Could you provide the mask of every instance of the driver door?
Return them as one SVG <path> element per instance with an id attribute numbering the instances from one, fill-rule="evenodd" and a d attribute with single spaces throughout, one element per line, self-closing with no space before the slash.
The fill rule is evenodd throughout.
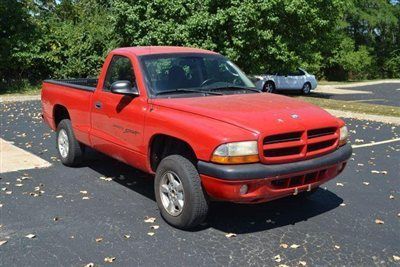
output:
<path id="1" fill-rule="evenodd" d="M 111 85 L 117 81 L 130 81 L 133 86 L 136 86 L 135 74 L 132 62 L 128 57 L 118 55 L 114 55 L 109 64 L 104 81 L 103 85 L 97 89 L 93 97 L 91 119 L 92 127 L 91 136 L 93 145 L 95 149 L 105 152 L 118 159 L 123 160 L 129 153 L 125 152 L 138 152 L 142 141 L 145 111 L 147 110 L 147 102 L 145 98 L 140 96 L 135 97 L 126 95 L 116 94 L 111 92 Z"/>

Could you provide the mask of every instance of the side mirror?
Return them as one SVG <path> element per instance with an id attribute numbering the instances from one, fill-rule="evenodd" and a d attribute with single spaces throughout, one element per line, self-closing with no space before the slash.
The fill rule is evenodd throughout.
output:
<path id="1" fill-rule="evenodd" d="M 131 82 L 130 81 L 122 80 L 121 81 L 117 81 L 112 84 L 111 87 L 111 92 L 115 94 L 120 94 L 130 96 L 134 96 L 134 97 L 139 95 L 139 91 L 138 91 L 137 87 L 132 86 Z"/>

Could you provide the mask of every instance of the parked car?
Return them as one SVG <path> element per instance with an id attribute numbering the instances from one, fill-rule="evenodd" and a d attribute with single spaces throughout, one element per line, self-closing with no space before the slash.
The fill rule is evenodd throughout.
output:
<path id="1" fill-rule="evenodd" d="M 81 165 L 86 147 L 91 147 L 138 169 L 155 176 L 154 189 L 155 197 L 162 216 L 168 223 L 176 227 L 185 229 L 197 226 L 206 218 L 210 201 L 227 201 L 243 203 L 259 203 L 291 195 L 306 196 L 315 192 L 320 185 L 332 179 L 342 172 L 352 152 L 351 146 L 347 143 L 348 133 L 344 122 L 316 106 L 288 97 L 261 93 L 236 65 L 221 55 L 206 50 L 178 47 L 138 47 L 116 49 L 108 55 L 98 79 L 45 80 L 43 84 L 41 96 L 44 121 L 56 132 L 56 142 L 60 161 L 67 166 Z"/>
<path id="2" fill-rule="evenodd" d="M 255 76 L 257 88 L 265 92 L 273 93 L 279 90 L 300 90 L 304 94 L 308 94 L 317 87 L 317 81 L 314 75 L 307 73 L 304 69 L 298 68 L 297 70 L 290 72 L 269 72 L 270 74 Z"/>

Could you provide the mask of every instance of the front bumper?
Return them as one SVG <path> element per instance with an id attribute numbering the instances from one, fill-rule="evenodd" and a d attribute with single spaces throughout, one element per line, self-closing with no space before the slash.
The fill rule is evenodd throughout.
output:
<path id="1" fill-rule="evenodd" d="M 198 168 L 202 181 L 202 183 L 207 192 L 212 198 L 235 202 L 264 202 L 315 188 L 338 175 L 344 168 L 352 153 L 352 149 L 350 144 L 346 144 L 333 152 L 317 158 L 291 163 L 267 165 L 259 163 L 254 164 L 232 165 L 221 165 L 200 161 L 198 164 Z M 246 184 L 249 190 L 244 194 L 240 194 L 240 187 Z"/>

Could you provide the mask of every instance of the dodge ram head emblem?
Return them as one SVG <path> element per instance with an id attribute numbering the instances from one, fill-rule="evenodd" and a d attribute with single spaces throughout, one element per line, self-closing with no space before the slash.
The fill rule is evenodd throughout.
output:
<path id="1" fill-rule="evenodd" d="M 292 114 L 291 117 L 294 119 L 298 119 L 299 117 L 300 116 L 296 114 Z"/>

